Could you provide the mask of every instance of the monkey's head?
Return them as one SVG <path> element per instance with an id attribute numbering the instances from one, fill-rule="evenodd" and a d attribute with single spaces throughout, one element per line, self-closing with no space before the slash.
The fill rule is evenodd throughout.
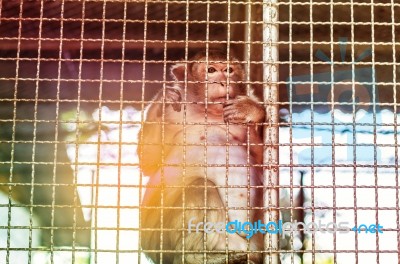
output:
<path id="1" fill-rule="evenodd" d="M 232 99 L 239 95 L 246 95 L 246 90 L 243 82 L 244 78 L 244 72 L 243 68 L 233 56 L 228 57 L 223 51 L 210 50 L 207 57 L 205 52 L 197 53 L 185 67 L 185 64 L 181 63 L 173 65 L 171 69 L 171 74 L 181 89 L 187 88 L 187 99 L 193 101 L 204 102 L 206 98 L 208 102 L 224 102 L 228 99 Z M 217 105 L 215 106 L 221 106 L 222 104 Z"/>

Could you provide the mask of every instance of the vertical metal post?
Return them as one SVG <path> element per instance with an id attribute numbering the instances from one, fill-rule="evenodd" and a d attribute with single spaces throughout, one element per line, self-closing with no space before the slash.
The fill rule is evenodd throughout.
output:
<path id="1" fill-rule="evenodd" d="M 278 114 L 278 71 L 278 23 L 278 11 L 277 0 L 263 0 L 263 78 L 264 100 L 266 107 L 266 120 L 267 124 L 264 127 L 264 142 L 265 146 L 264 153 L 264 206 L 266 209 L 264 216 L 264 224 L 272 221 L 277 223 L 279 219 L 279 213 L 278 209 L 279 203 L 279 171 L 278 164 L 279 160 L 278 145 L 279 141 Z M 279 234 L 272 234 L 267 232 L 264 238 L 264 246 L 266 253 L 264 257 L 264 263 L 274 264 L 279 262 L 279 255 L 278 251 L 279 241 Z"/>

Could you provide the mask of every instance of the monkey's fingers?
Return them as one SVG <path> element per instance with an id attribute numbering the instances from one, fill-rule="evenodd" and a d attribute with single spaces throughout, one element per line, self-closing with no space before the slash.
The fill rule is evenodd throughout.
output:
<path id="1" fill-rule="evenodd" d="M 165 92 L 165 96 L 166 100 L 171 101 L 181 101 L 182 98 L 181 93 L 178 89 L 172 88 L 166 88 Z"/>
<path id="2" fill-rule="evenodd" d="M 179 103 L 174 103 L 171 105 L 174 111 L 179 112 L 181 111 L 181 104 Z"/>
<path id="3" fill-rule="evenodd" d="M 242 99 L 242 98 L 239 100 L 233 100 L 229 104 L 225 105 L 224 106 L 224 112 L 230 113 L 228 112 L 234 111 L 240 113 L 245 116 L 244 117 L 245 121 L 242 122 L 250 123 L 248 122 L 258 123 L 263 122 L 263 121 L 265 117 L 265 111 L 263 107 L 252 100 L 247 98 Z"/>
<path id="4" fill-rule="evenodd" d="M 228 101 L 224 102 L 223 106 L 225 107 L 230 106 L 236 103 L 238 101 L 234 99 L 229 99 L 231 100 L 226 100 Z"/>
<path id="5" fill-rule="evenodd" d="M 256 123 L 260 122 L 262 116 L 263 118 L 263 112 L 259 110 L 258 106 L 251 103 L 240 101 L 239 102 L 235 102 L 230 105 L 225 106 L 224 109 L 224 120 L 237 123 Z"/>
<path id="6" fill-rule="evenodd" d="M 181 106 L 180 102 L 182 101 L 182 97 L 180 91 L 176 89 L 172 88 L 167 88 L 165 94 L 165 99 L 168 105 L 169 103 L 175 111 L 180 112 L 181 110 Z"/>
<path id="7" fill-rule="evenodd" d="M 231 109 L 233 110 L 224 111 L 224 121 L 228 123 L 234 123 L 238 124 L 241 123 L 245 123 L 249 122 L 247 119 L 245 114 L 235 111 L 237 110 Z"/>
<path id="8" fill-rule="evenodd" d="M 174 111 L 179 112 L 181 111 L 181 104 L 173 101 L 167 101 L 166 104 L 166 106 L 171 106 Z"/>
<path id="9" fill-rule="evenodd" d="M 239 102 L 235 102 L 235 103 L 228 105 L 224 105 L 224 113 L 235 113 L 247 115 L 247 114 L 251 114 L 251 110 L 250 112 L 252 106 L 244 103 Z"/>
<path id="10" fill-rule="evenodd" d="M 239 114 L 237 110 L 238 109 L 236 109 L 232 107 L 228 108 L 225 108 L 224 111 L 224 117 L 229 117 L 234 116 Z"/>
<path id="11" fill-rule="evenodd" d="M 227 109 L 233 107 L 237 110 L 235 111 L 246 112 L 250 112 L 251 108 L 256 107 L 257 107 L 256 103 L 247 97 L 243 96 L 238 96 L 236 99 L 228 100 L 224 103 L 224 109 Z"/>

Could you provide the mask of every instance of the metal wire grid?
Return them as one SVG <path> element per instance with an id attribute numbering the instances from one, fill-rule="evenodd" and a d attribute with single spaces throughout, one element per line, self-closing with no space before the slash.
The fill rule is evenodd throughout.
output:
<path id="1" fill-rule="evenodd" d="M 342 234 L 335 232 L 330 236 L 324 236 L 319 232 L 307 235 L 300 233 L 305 242 L 299 250 L 293 250 L 299 254 L 289 254 L 288 261 L 297 263 L 296 258 L 301 254 L 301 259 L 307 263 L 398 263 L 399 243 L 397 144 L 397 100 L 398 42 L 396 38 L 399 30 L 396 18 L 399 11 L 398 4 L 394 2 L 368 1 L 351 1 L 347 2 L 317 1 L 299 3 L 288 1 L 288 12 L 283 12 L 288 23 L 280 32 L 280 44 L 285 43 L 287 38 L 289 52 L 279 59 L 281 65 L 287 63 L 288 67 L 282 70 L 292 77 L 287 79 L 288 103 L 288 139 L 280 143 L 280 150 L 288 155 L 280 160 L 281 171 L 281 188 L 289 187 L 290 223 L 299 218 L 295 211 L 300 210 L 300 219 L 309 218 L 309 222 L 327 219 L 337 223 L 345 219 L 356 226 L 366 221 L 376 224 L 386 222 L 385 235 L 376 233 L 368 237 L 357 232 L 344 238 Z M 373 69 L 368 75 L 368 79 L 360 80 L 356 69 L 367 65 Z M 309 137 L 306 144 L 296 141 L 296 134 L 303 129 L 307 130 Z M 310 148 L 307 154 L 307 161 L 295 161 L 301 154 L 296 148 L 300 146 Z M 389 151 L 393 158 L 390 162 L 383 161 L 379 151 Z M 369 113 L 367 118 L 360 118 L 360 108 L 366 109 Z M 360 56 L 369 46 L 371 50 L 366 63 L 365 56 Z M 349 93 L 347 98 L 340 100 L 338 95 L 342 94 L 345 88 Z M 305 43 L 302 56 L 295 48 Z M 295 236 L 291 234 L 290 239 L 291 249 L 295 246 Z M 306 34 L 296 36 L 296 31 L 308 29 Z M 340 108 L 349 115 L 342 119 Z M 368 140 L 359 136 L 364 133 L 370 134 Z M 386 181 L 389 174 L 393 176 L 393 181 Z M 362 159 L 363 154 L 371 155 L 368 159 Z M 342 135 L 349 136 L 348 140 L 341 140 Z M 325 85 L 326 95 L 320 96 Z M 371 175 L 370 181 L 365 180 L 367 174 Z M 325 35 L 318 34 L 320 30 L 325 30 Z M 321 50 L 327 53 L 326 57 L 321 55 Z M 350 56 L 346 56 L 346 51 L 351 50 Z M 299 14 L 298 10 L 303 10 L 306 14 Z M 382 134 L 390 135 L 382 140 Z M 340 72 L 348 77 L 339 77 Z M 322 153 L 318 148 L 323 149 L 326 153 Z M 329 217 L 320 217 L 324 213 Z M 367 98 L 362 98 L 367 93 Z"/>
<path id="2" fill-rule="evenodd" d="M 169 2 L 165 2 L 165 20 L 148 22 L 148 2 L 144 3 L 144 19 L 139 21 L 144 24 L 143 40 L 126 41 L 126 24 L 130 22 L 126 17 L 128 3 L 123 3 L 123 19 L 107 19 L 107 1 L 92 7 L 102 6 L 100 18 L 85 18 L 89 14 L 93 14 L 92 10 L 88 11 L 87 7 L 91 2 L 84 2 L 79 5 L 80 13 L 75 11 L 73 19 L 66 16 L 72 13 L 66 6 L 71 4 L 76 6 L 76 2 L 62 1 L 59 6 L 53 2 L 44 1 L 32 3 L 22 1 L 17 5 L 10 3 L 2 5 L 2 35 L 3 47 L 11 51 L 2 58 L 3 62 L 13 62 L 16 66 L 15 76 L 2 77 L 3 83 L 14 82 L 11 98 L 6 92 L 1 100 L 4 105 L 11 102 L 13 111 L 12 116 L 2 119 L 3 123 L 12 122 L 11 139 L 2 142 L 11 144 L 11 156 L 10 161 L 1 162 L 10 166 L 8 183 L 3 183 L 8 189 L 8 204 L 3 204 L 8 207 L 7 244 L 3 249 L 6 253 L 5 262 L 12 263 L 15 259 L 12 253 L 16 250 L 27 252 L 26 260 L 30 263 L 36 261 L 35 252 L 49 252 L 49 262 L 58 262 L 57 252 L 70 252 L 71 262 L 81 261 L 77 255 L 81 252 L 93 252 L 92 261 L 98 263 L 109 252 L 115 254 L 115 262 L 124 262 L 119 254 L 134 252 L 140 253 L 140 249 L 124 250 L 119 247 L 120 234 L 124 229 L 120 224 L 120 210 L 140 207 L 121 205 L 119 189 L 116 206 L 102 205 L 99 199 L 100 188 L 121 187 L 121 167 L 138 165 L 136 163 L 122 162 L 122 145 L 134 145 L 130 142 L 125 142 L 122 138 L 122 127 L 143 122 L 123 122 L 123 107 L 127 104 L 139 104 L 143 110 L 148 100 L 145 96 L 146 85 L 150 83 L 162 84 L 164 88 L 167 83 L 167 64 L 176 61 L 167 59 L 168 44 L 185 43 L 185 58 L 188 59 L 189 37 L 189 21 L 185 22 L 186 28 L 185 41 L 170 41 L 168 35 L 169 24 L 168 15 Z M 98 111 L 97 122 L 81 117 L 86 107 L 92 104 L 102 110 L 104 104 L 119 103 L 119 121 L 106 121 L 102 111 Z M 105 208 L 116 208 L 117 227 L 104 227 L 99 224 L 98 211 Z M 143 47 L 143 60 L 125 60 L 125 43 L 140 43 Z M 13 247 L 12 231 L 17 228 L 29 229 L 29 244 L 23 247 Z M 18 206 L 29 208 L 29 223 L 23 226 L 15 226 L 11 223 L 15 217 L 12 209 Z M 142 78 L 138 80 L 126 80 L 125 72 L 125 61 L 142 64 Z M 123 92 L 125 83 L 137 83 L 141 85 L 141 100 L 124 100 Z M 148 26 L 151 22 L 165 24 L 164 40 L 147 40 Z M 100 233 L 108 230 L 116 231 L 116 244 L 114 249 L 103 249 L 97 244 L 101 239 Z M 30 183 L 15 182 L 14 176 L 16 163 L 31 166 Z M 163 64 L 163 75 L 161 80 L 149 81 L 146 77 L 146 68 L 149 63 Z M 26 206 L 14 203 L 13 195 L 17 186 L 27 186 L 30 191 L 29 201 Z M 103 184 L 100 180 L 101 171 L 106 166 L 113 166 L 117 168 L 117 182 L 113 184 Z M 74 191 L 64 194 L 72 196 L 72 203 L 60 205 L 56 203 L 56 187 L 71 186 Z M 34 210 L 40 207 L 50 207 L 50 223 L 34 225 Z M 38 144 L 47 144 L 54 145 L 53 160 L 37 161 Z M 115 163 L 102 161 L 102 148 L 106 145 L 118 145 L 118 157 Z M 15 160 L 14 156 L 19 157 L 14 145 L 21 143 L 32 145 L 31 160 L 25 161 Z M 92 205 L 81 205 L 75 188 L 91 187 L 94 199 Z M 118 21 L 123 25 L 122 36 L 115 39 L 107 39 L 106 23 Z M 77 225 L 78 212 L 83 208 L 91 208 L 93 212 L 92 227 Z M 17 139 L 17 123 L 33 123 L 32 139 Z M 105 75 L 105 63 L 120 63 L 120 79 L 110 81 Z M 92 231 L 92 250 L 79 248 L 78 245 L 88 246 L 84 242 L 79 245 L 77 237 L 81 229 Z M 41 248 L 42 242 L 32 243 L 34 230 L 44 231 L 50 229 L 50 240 L 47 248 Z M 164 50 L 163 59 L 150 61 L 147 58 L 148 48 L 147 43 L 151 43 L 155 47 L 159 45 Z M 49 205 L 36 203 L 35 198 L 42 194 L 35 189 L 42 186 L 51 187 L 51 196 Z M 103 141 L 104 126 L 117 124 L 118 140 L 114 142 Z M 105 53 L 110 42 L 121 44 L 121 59 L 107 59 Z M 99 63 L 99 78 L 84 78 L 84 63 Z M 110 83 L 118 84 L 120 93 L 116 100 L 110 100 L 103 93 L 103 87 Z M 89 184 L 78 183 L 80 170 L 85 166 L 93 170 L 94 180 Z M 87 162 L 82 156 L 81 149 L 92 143 L 97 148 L 95 161 Z M 41 165 L 52 165 L 51 178 L 38 183 L 37 167 Z M 60 183 L 60 165 L 72 166 L 74 172 L 68 183 Z M 60 144 L 74 145 L 71 161 L 60 158 L 58 151 Z M 202 45 L 226 44 L 226 41 L 210 41 L 210 26 L 207 22 L 206 41 L 193 41 L 195 48 Z M 59 135 L 60 126 L 76 125 L 71 137 L 67 141 Z M 54 126 L 54 137 L 46 138 L 36 128 L 42 124 Z M 73 118 L 62 119 L 62 104 L 70 104 L 75 106 Z M 61 229 L 71 230 L 71 244 L 61 238 L 56 238 L 55 233 Z M 98 85 L 98 99 L 84 91 L 86 83 Z M 99 58 L 85 58 L 87 42 L 90 49 L 100 48 Z M 86 35 L 90 29 L 96 31 L 98 27 L 90 27 L 91 22 L 101 23 L 99 35 L 94 39 Z M 62 227 L 57 222 L 56 217 L 72 218 L 72 226 Z M 94 126 L 89 129 L 97 140 L 87 142 L 81 138 L 86 132 L 87 126 Z M 27 68 L 20 65 L 27 62 L 36 65 L 35 75 L 31 77 Z M 45 69 L 52 62 L 56 62 L 57 75 L 47 74 Z M 17 112 L 21 103 L 29 103 L 27 117 Z M 47 109 L 42 107 L 47 104 L 53 106 L 56 115 L 51 117 L 46 116 Z M 41 86 L 45 82 L 55 83 L 56 93 Z M 72 214 L 57 213 L 56 208 L 73 208 Z M 142 177 L 138 185 L 124 185 L 138 190 L 141 197 Z M 64 70 L 77 70 L 72 78 L 65 77 Z M 21 82 L 32 83 L 34 88 L 33 96 L 27 86 L 21 86 Z M 73 84 L 73 93 L 65 92 L 66 88 L 62 83 Z M 57 12 L 45 17 L 50 8 L 60 8 L 57 18 Z M 210 2 L 204 2 L 207 6 L 207 20 L 210 21 Z M 68 22 L 78 22 L 80 27 L 73 29 Z M 19 28 L 17 37 L 10 29 Z M 51 50 L 57 50 L 58 56 L 52 57 Z M 77 56 L 72 53 L 69 49 L 78 49 Z M 19 12 L 13 17 L 14 8 L 18 8 Z M 54 36 L 54 29 L 59 30 L 59 36 Z M 17 42 L 15 56 L 12 50 Z M 194 21 L 193 25 L 205 22 Z M 98 43 L 98 47 L 93 47 L 93 42 Z M 188 17 L 188 6 L 185 2 Z M 48 217 L 39 215 L 42 219 Z M 37 29 L 37 36 L 33 32 Z M 141 259 L 137 254 L 137 261 Z"/>
<path id="3" fill-rule="evenodd" d="M 372 210 L 375 216 L 369 220 L 377 224 L 383 220 L 378 213 L 386 211 L 395 211 L 395 220 L 382 230 L 387 233 L 395 232 L 397 245 L 387 245 L 375 234 L 375 248 L 360 248 L 359 242 L 364 238 L 356 232 L 354 236 L 354 249 L 342 249 L 337 234 L 333 234 L 333 242 L 326 249 L 320 249 L 318 235 L 310 235 L 311 246 L 295 247 L 296 234 L 290 234 L 289 247 L 284 250 L 269 245 L 270 238 L 266 239 L 266 252 L 289 253 L 289 263 L 296 263 L 299 256 L 307 263 L 323 263 L 322 257 L 327 254 L 328 261 L 341 262 L 342 256 L 348 254 L 351 262 L 363 262 L 368 253 L 375 254 L 377 263 L 384 262 L 386 255 L 396 255 L 391 261 L 398 259 L 399 245 L 397 116 L 393 114 L 393 122 L 377 122 L 382 113 L 377 108 L 390 108 L 397 114 L 398 52 L 398 23 L 399 3 L 371 1 L 356 1 L 344 2 L 322 1 L 299 2 L 293 1 L 269 2 L 229 2 L 223 4 L 227 19 L 216 19 L 211 15 L 216 4 L 210 1 L 185 2 L 181 1 L 119 3 L 118 18 L 109 17 L 109 6 L 117 3 L 90 1 L 79 3 L 71 1 L 34 3 L 38 15 L 26 16 L 28 2 L 13 4 L 2 2 L 1 44 L 4 49 L 16 51 L 2 56 L 1 61 L 15 63 L 15 72 L 0 78 L 4 84 L 12 83 L 11 89 L 4 92 L 1 101 L 5 108 L 12 109 L 10 116 L 0 119 L 4 126 L 11 125 L 9 138 L 2 139 L 1 143 L 10 145 L 10 158 L 0 163 L 9 170 L 8 179 L 4 182 L 10 202 L 1 205 L 7 209 L 7 225 L 3 226 L 7 233 L 6 246 L 1 247 L 6 253 L 5 263 L 13 263 L 13 251 L 27 251 L 29 264 L 33 261 L 32 252 L 48 251 L 52 262 L 56 260 L 55 252 L 70 252 L 73 264 L 79 252 L 93 252 L 92 261 L 101 262 L 106 253 L 113 253 L 115 262 L 124 263 L 121 253 L 141 253 L 141 249 L 123 249 L 119 243 L 121 234 L 126 228 L 122 227 L 120 213 L 116 214 L 116 226 L 102 227 L 97 224 L 98 219 L 96 211 L 105 208 L 112 208 L 120 212 L 126 209 L 139 209 L 138 205 L 121 205 L 121 191 L 117 192 L 117 205 L 101 205 L 98 191 L 94 191 L 94 205 L 81 205 L 76 191 L 70 192 L 72 203 L 56 205 L 56 187 L 74 187 L 113 188 L 123 186 L 137 191 L 140 198 L 144 184 L 142 176 L 137 184 L 125 184 L 121 182 L 121 170 L 137 163 L 123 161 L 123 146 L 135 146 L 135 142 L 123 140 L 123 128 L 144 121 L 143 110 L 139 121 L 124 121 L 123 109 L 128 104 L 144 107 L 149 101 L 146 90 L 150 84 L 170 85 L 167 75 L 168 65 L 177 61 L 176 57 L 170 58 L 170 49 L 181 49 L 180 57 L 188 61 L 190 48 L 208 47 L 218 45 L 246 45 L 247 72 L 268 62 L 275 72 L 278 65 L 291 76 L 306 73 L 298 67 L 309 68 L 309 79 L 289 82 L 282 73 L 279 81 L 267 77 L 262 81 L 246 80 L 255 86 L 275 83 L 281 87 L 288 86 L 287 98 L 281 96 L 279 106 L 288 108 L 288 142 L 282 142 L 278 145 L 289 150 L 289 164 L 285 151 L 281 156 L 279 167 L 282 175 L 288 173 L 288 182 L 284 182 L 274 188 L 289 192 L 288 205 L 275 206 L 280 213 L 289 210 L 289 222 L 299 219 L 296 213 L 300 211 L 314 221 L 318 220 L 318 212 L 332 212 L 333 221 L 337 222 L 339 213 L 353 212 L 354 225 L 360 222 L 358 215 L 361 211 Z M 264 5 L 268 7 L 278 6 L 281 16 L 272 23 L 281 27 L 280 53 L 281 59 L 251 59 L 252 53 L 258 51 L 260 45 L 269 48 L 277 44 L 269 39 L 258 39 L 252 35 L 259 25 L 271 20 L 271 16 L 258 20 L 253 20 L 254 13 Z M 357 102 L 356 66 L 370 66 L 376 70 L 371 79 L 361 83 L 372 87 L 372 102 Z M 85 105 L 95 105 L 99 109 L 109 104 L 118 106 L 119 118 L 115 121 L 108 121 L 102 111 L 98 111 L 97 121 L 80 118 Z M 323 84 L 333 87 L 340 85 L 351 86 L 351 102 L 336 102 L 335 89 L 330 89 L 330 101 L 314 100 Z M 335 61 L 328 66 L 330 80 L 313 79 L 326 62 L 314 60 L 317 48 L 328 50 L 330 59 Z M 342 43 L 336 38 L 346 36 L 351 47 L 351 61 L 337 61 L 336 46 Z M 13 225 L 12 211 L 17 207 L 29 207 L 29 223 L 22 226 Z M 54 240 L 55 232 L 61 229 L 72 230 L 70 248 L 62 250 Z M 116 231 L 115 248 L 100 248 L 98 232 L 107 230 Z M 78 171 L 81 166 L 94 166 L 94 181 L 90 184 L 77 184 Z M 22 247 L 12 247 L 12 232 L 16 229 L 29 229 L 28 244 Z M 71 226 L 62 228 L 55 223 L 58 208 L 72 208 Z M 94 209 L 92 227 L 77 225 L 77 216 L 83 206 Z M 50 208 L 50 224 L 34 225 L 33 210 L 41 207 Z M 50 230 L 49 248 L 34 247 L 34 230 Z M 111 184 L 103 184 L 98 177 L 104 166 L 117 168 L 117 181 Z M 81 230 L 92 230 L 92 249 L 78 249 L 77 236 Z M 34 200 L 36 190 L 43 186 L 51 187 L 50 204 L 36 204 Z M 97 148 L 95 161 L 82 161 L 79 150 L 83 144 L 93 144 Z M 11 203 L 17 187 L 26 187 L 29 191 L 27 206 Z M 333 82 L 337 64 L 351 66 L 351 79 Z M 104 162 L 102 158 L 103 145 L 116 145 L 118 150 L 116 162 Z M 390 147 L 394 148 L 393 163 L 379 164 L 379 147 Z M 346 125 L 351 127 L 351 143 L 338 143 L 337 126 Z M 60 124 L 77 124 L 74 139 L 66 140 L 60 137 Z M 190 6 L 197 3 L 206 5 L 206 18 L 192 21 Z M 332 148 L 330 164 L 318 164 L 316 147 Z M 58 183 L 61 165 L 74 166 L 74 175 L 68 183 Z M 342 163 L 337 161 L 337 147 L 352 148 L 352 163 Z M 231 10 L 237 5 L 247 7 L 247 21 L 232 21 Z M 73 160 L 59 159 L 60 144 L 75 144 Z M 357 149 L 370 146 L 373 150 L 372 164 L 359 162 Z M 75 104 L 75 119 L 65 120 L 60 119 L 61 104 Z M 295 163 L 297 147 L 310 147 L 310 163 Z M 137 39 L 126 37 L 129 23 L 143 24 L 143 35 Z M 335 109 L 341 106 L 351 106 L 351 121 L 337 121 Z M 85 63 L 100 63 L 98 78 L 84 78 Z M 104 125 L 117 125 L 118 136 L 116 142 L 103 139 Z M 23 161 L 16 159 L 19 153 L 18 144 L 32 144 L 31 159 Z M 310 143 L 295 143 L 295 133 L 298 127 L 310 130 Z M 373 184 L 359 184 L 360 168 L 371 168 L 374 179 Z M 246 41 L 232 39 L 230 27 L 244 25 L 248 31 L 245 35 Z M 370 107 L 372 122 L 357 122 L 356 108 Z M 361 197 L 359 190 L 373 189 L 374 203 L 369 205 L 359 206 Z M 126 74 L 129 63 L 141 64 L 142 77 L 132 80 Z M 338 200 L 338 193 L 343 194 L 343 189 L 352 190 L 353 206 L 342 206 Z M 94 124 L 95 142 L 83 142 L 81 135 L 86 128 L 82 124 Z M 37 156 L 41 144 L 54 145 L 50 159 L 39 161 Z M 319 170 L 331 167 L 332 184 L 318 184 Z M 16 168 L 23 165 L 30 167 L 28 182 L 16 181 Z M 106 63 L 117 63 L 120 67 L 119 78 L 107 79 Z M 360 49 L 371 45 L 371 61 L 355 63 Z M 296 85 L 308 85 L 310 100 L 297 101 Z M 380 206 L 379 196 L 394 189 L 395 204 Z M 162 65 L 162 78 L 155 80 L 147 77 L 151 64 Z M 360 126 L 372 134 L 372 143 L 359 143 L 357 131 Z M 52 176 L 42 183 L 36 172 L 41 165 L 49 165 Z M 18 128 L 21 123 L 32 123 L 31 138 L 20 138 Z M 309 121 L 296 121 L 298 106 L 311 109 Z M 39 133 L 41 124 L 54 124 L 54 133 L 50 140 Z M 316 143 L 316 132 L 327 128 L 331 135 L 330 142 Z M 125 93 L 129 84 L 139 85 L 139 97 L 127 100 Z M 42 104 L 54 104 L 54 116 L 50 118 L 40 117 Z M 337 181 L 344 168 L 352 169 L 352 183 L 346 184 Z M 316 121 L 320 106 L 328 106 L 331 121 Z M 63 77 L 63 71 L 69 63 L 78 64 L 77 74 L 69 78 Z M 380 175 L 392 175 L 382 169 L 393 169 L 394 183 L 380 185 Z M 53 75 L 42 77 L 44 64 L 54 62 L 57 70 Z M 332 193 L 331 205 L 318 203 L 321 194 L 318 190 Z M 43 82 L 54 83 L 56 93 L 41 94 Z M 131 50 L 142 49 L 142 58 L 126 58 L 127 47 Z M 32 103 L 27 112 L 33 115 L 19 117 L 19 104 Z M 128 18 L 136 4 L 141 6 L 142 19 Z M 389 142 L 379 143 L 381 128 L 389 128 L 384 133 L 394 136 Z M 29 61 L 36 65 L 33 76 L 25 77 L 26 66 Z M 277 114 L 273 107 L 269 112 L 270 130 L 276 123 Z M 266 161 L 268 169 L 264 182 L 270 183 L 274 164 Z M 117 97 L 103 92 L 108 84 L 115 84 Z M 156 39 L 153 25 L 164 25 L 164 34 Z M 184 26 L 184 35 L 170 35 L 176 24 Z M 300 172 L 309 175 L 309 183 L 299 182 L 296 174 Z M 206 26 L 197 36 L 190 35 L 192 26 Z M 329 10 L 329 20 L 316 20 L 322 10 Z M 162 59 L 153 59 L 152 48 L 163 50 Z M 59 12 L 47 16 L 48 6 L 59 5 Z M 98 87 L 94 95 L 84 91 L 88 83 Z M 63 83 L 76 84 L 75 93 L 68 93 Z M 310 190 L 302 204 L 297 190 Z M 85 58 L 87 49 L 100 50 L 100 54 Z M 335 8 L 342 8 L 350 13 L 348 17 L 342 18 Z M 33 93 L 20 87 L 24 82 L 33 84 Z M 325 26 L 329 29 L 329 37 L 314 30 Z M 38 23 L 37 32 L 33 29 L 25 31 L 25 24 Z M 78 57 L 66 57 L 70 47 L 78 51 Z M 119 50 L 120 56 L 108 58 L 110 48 Z M 184 13 L 184 19 L 173 20 L 175 10 Z M 356 29 L 368 27 L 370 34 L 358 35 Z M 6 11 L 16 7 L 17 15 L 6 17 Z M 357 14 L 369 9 L 369 16 L 363 20 Z M 107 28 L 108 21 L 120 23 L 111 30 Z M 375 11 L 382 9 L 389 14 L 385 19 Z M 272 96 L 267 89 L 265 103 L 277 105 L 268 99 Z M 389 70 L 390 74 L 379 80 L 374 77 Z M 381 92 L 380 87 L 393 88 L 391 93 Z M 80 10 L 69 18 L 64 15 L 72 10 Z M 156 6 L 161 7 L 161 12 L 148 12 Z M 308 11 L 309 18 L 305 19 L 300 13 Z M 57 55 L 48 55 L 47 50 L 55 50 Z M 210 30 L 210 26 L 222 26 L 216 31 Z M 309 27 L 308 34 L 303 32 L 303 26 Z M 51 25 L 50 21 L 59 21 L 59 25 Z M 271 152 L 267 152 L 267 159 L 272 160 Z M 76 5 L 80 8 L 65 8 L 69 5 Z M 160 19 L 149 19 L 156 13 Z M 78 26 L 65 26 L 72 21 Z M 274 142 L 267 137 L 266 145 Z M 59 30 L 59 36 L 50 35 Z M 139 226 L 130 230 L 141 231 Z M 382 101 L 385 96 L 393 100 Z M 268 255 L 265 261 L 273 261 Z M 174 4 L 184 8 L 173 8 Z M 308 253 L 312 259 L 304 258 Z M 350 35 L 345 33 L 349 26 Z M 121 34 L 111 35 L 118 30 Z M 138 262 L 143 261 L 137 254 Z M 37 56 L 29 54 L 29 50 Z"/>

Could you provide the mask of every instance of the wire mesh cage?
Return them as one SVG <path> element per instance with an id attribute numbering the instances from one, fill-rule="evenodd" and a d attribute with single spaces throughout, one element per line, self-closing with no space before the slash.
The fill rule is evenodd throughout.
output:
<path id="1" fill-rule="evenodd" d="M 394 0 L 356 0 L 340 2 L 331 0 L 197 1 L 170 0 L 160 1 L 43 1 L 0 1 L 0 203 L 0 263 L 398 263 L 400 258 L 398 152 L 398 109 L 400 4 Z"/>

